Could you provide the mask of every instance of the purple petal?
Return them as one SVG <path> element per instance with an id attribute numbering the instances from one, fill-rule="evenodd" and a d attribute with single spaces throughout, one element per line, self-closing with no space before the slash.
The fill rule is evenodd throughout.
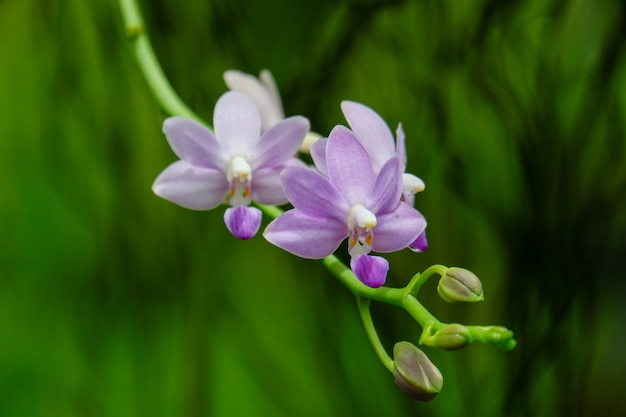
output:
<path id="1" fill-rule="evenodd" d="M 400 169 L 400 161 L 395 157 L 385 163 L 377 176 L 376 181 L 366 201 L 365 206 L 371 211 L 376 214 L 384 214 L 394 209 L 400 200 L 402 193 L 402 173 Z"/>
<path id="2" fill-rule="evenodd" d="M 317 141 L 311 145 L 310 150 L 310 154 L 315 165 L 318 171 L 327 177 L 326 158 L 326 148 L 328 140 L 329 139 L 325 138 Z"/>
<path id="3" fill-rule="evenodd" d="M 293 206 L 306 215 L 323 218 L 331 218 L 341 223 L 346 223 L 350 207 L 334 186 L 330 183 L 328 179 L 319 173 L 309 168 L 289 167 L 284 170 L 282 174 L 282 180 L 287 197 Z"/>
<path id="4" fill-rule="evenodd" d="M 257 170 L 252 174 L 251 189 L 251 194 L 252 200 L 257 201 L 258 203 L 270 205 L 280 205 L 284 204 L 288 201 L 283 187 L 280 174 L 284 169 L 284 167 L 276 167 Z"/>
<path id="5" fill-rule="evenodd" d="M 428 242 L 426 236 L 426 231 L 424 230 L 418 237 L 414 242 L 409 245 L 409 249 L 410 249 L 416 252 L 424 252 L 428 247 Z"/>
<path id="6" fill-rule="evenodd" d="M 311 259 L 321 259 L 333 253 L 347 236 L 345 224 L 327 219 L 308 216 L 295 208 L 286 212 L 269 224 L 262 235 L 271 243 L 289 252 L 301 257 Z"/>
<path id="7" fill-rule="evenodd" d="M 403 202 L 399 202 L 397 207 L 389 213 L 377 216 L 378 224 L 373 230 L 373 239 L 372 250 L 379 252 L 393 252 L 407 247 L 416 240 L 419 235 L 423 232 L 426 226 L 426 222 L 423 216 L 417 210 Z"/>
<path id="8" fill-rule="evenodd" d="M 228 157 L 221 146 L 216 139 L 212 132 L 206 127 L 192 120 L 181 117 L 170 117 L 163 122 L 163 131 L 174 153 L 182 160 L 190 164 L 198 167 L 218 169 L 218 170 L 225 171 L 228 161 Z"/>
<path id="9" fill-rule="evenodd" d="M 286 164 L 286 167 L 295 167 L 308 168 L 309 166 L 303 161 L 296 157 L 293 157 L 289 159 Z"/>
<path id="10" fill-rule="evenodd" d="M 216 104 L 214 112 L 214 128 L 217 139 L 224 149 L 228 152 L 230 156 L 240 155 L 246 157 L 250 151 L 259 139 L 261 128 L 259 110 L 256 104 L 248 97 L 244 94 L 239 92 L 229 91 L 222 95 Z"/>
<path id="11" fill-rule="evenodd" d="M 250 75 L 237 70 L 228 70 L 222 75 L 227 86 L 232 90 L 242 92 L 252 99 L 257 105 L 261 114 L 261 118 L 262 130 L 264 131 L 281 121 L 284 117 L 282 106 L 275 83 L 269 71 L 262 71 L 259 78 Z"/>
<path id="12" fill-rule="evenodd" d="M 386 259 L 378 256 L 361 255 L 351 259 L 350 265 L 353 272 L 362 283 L 373 288 L 377 288 L 381 286 L 385 283 L 388 270 L 389 270 L 389 264 Z"/>
<path id="13" fill-rule="evenodd" d="M 198 168 L 183 161 L 177 161 L 166 168 L 157 178 L 152 187 L 154 193 L 163 198 L 186 208 L 197 210 L 207 210 L 215 207 L 223 202 L 228 191 L 229 186 L 224 173 L 213 169 Z"/>
<path id="14" fill-rule="evenodd" d="M 247 240 L 253 237 L 259 229 L 262 217 L 262 212 L 258 209 L 254 207 L 248 207 L 240 205 L 234 208 L 228 208 L 224 214 L 224 221 L 229 231 L 236 237 L 243 240 Z"/>
<path id="15" fill-rule="evenodd" d="M 362 104 L 350 101 L 342 101 L 341 106 L 344 115 L 350 126 L 371 157 L 375 171 L 379 170 L 387 160 L 395 156 L 395 152 L 394 139 L 391 131 L 383 119 L 372 109 Z"/>
<path id="16" fill-rule="evenodd" d="M 327 145 L 326 154 L 326 159 L 328 175 L 330 181 L 344 197 L 350 205 L 359 204 L 364 204 L 367 196 L 375 180 L 373 169 L 368 155 L 362 144 L 358 141 L 353 132 L 343 126 L 336 126 L 330 133 Z"/>
<path id="17" fill-rule="evenodd" d="M 292 157 L 296 154 L 304 138 L 310 127 L 307 119 L 300 116 L 296 116 L 286 119 L 272 127 L 262 135 L 259 141 L 255 146 L 250 158 L 251 166 L 254 170 L 261 168 L 267 168 L 279 165 L 283 165 Z"/>

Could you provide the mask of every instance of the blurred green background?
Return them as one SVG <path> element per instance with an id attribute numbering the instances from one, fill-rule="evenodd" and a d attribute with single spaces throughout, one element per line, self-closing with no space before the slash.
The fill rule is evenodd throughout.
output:
<path id="1" fill-rule="evenodd" d="M 142 1 L 147 30 L 166 73 L 185 103 L 209 121 L 215 100 L 226 90 L 220 75 L 230 67 L 253 73 L 269 67 L 278 81 L 287 115 L 308 115 L 315 130 L 323 134 L 344 121 L 338 104 L 344 99 L 358 100 L 377 110 L 393 128 L 401 121 L 407 134 L 409 170 L 424 179 L 428 187 L 416 200 L 428 220 L 429 249 L 425 254 L 402 252 L 391 255 L 390 285 L 403 286 L 412 275 L 434 263 L 466 267 L 482 278 L 487 300 L 479 305 L 448 305 L 437 299 L 434 281 L 423 288 L 423 301 L 442 321 L 506 325 L 517 333 L 518 347 L 509 353 L 478 344 L 456 353 L 424 349 L 445 376 L 444 391 L 431 403 L 416 403 L 403 395 L 375 356 L 359 320 L 352 295 L 331 277 L 319 262 L 298 259 L 267 244 L 260 236 L 243 243 L 226 233 L 221 210 L 194 213 L 157 198 L 149 189 L 153 180 L 175 158 L 161 133 L 162 113 L 140 74 L 125 37 L 117 2 L 101 0 L 1 0 L 0 5 L 0 233 L 0 417 L 39 416 L 623 416 L 626 337 L 625 291 L 626 261 L 626 7 L 623 1 L 372 0 L 297 2 L 288 0 Z M 401 310 L 375 305 L 374 318 L 389 350 L 399 340 L 417 341 L 420 329 Z"/>

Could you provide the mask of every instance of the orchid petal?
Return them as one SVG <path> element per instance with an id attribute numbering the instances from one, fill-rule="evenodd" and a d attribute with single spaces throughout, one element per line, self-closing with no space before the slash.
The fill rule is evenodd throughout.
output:
<path id="1" fill-rule="evenodd" d="M 341 106 L 344 115 L 350 126 L 371 157 L 375 171 L 379 170 L 387 160 L 395 156 L 395 149 L 393 136 L 391 131 L 383 119 L 372 109 L 362 104 L 350 101 L 342 101 Z"/>
<path id="2" fill-rule="evenodd" d="M 192 120 L 180 117 L 170 117 L 163 122 L 163 131 L 174 153 L 182 160 L 190 164 L 198 167 L 218 169 L 224 171 L 227 164 L 228 158 L 224 150 L 211 131 L 206 127 Z"/>
<path id="3" fill-rule="evenodd" d="M 347 235 L 345 224 L 325 218 L 308 216 L 297 209 L 293 209 L 286 212 L 269 224 L 262 235 L 271 243 L 289 252 L 301 257 L 311 259 L 321 259 L 334 252 Z"/>
<path id="4" fill-rule="evenodd" d="M 377 288 L 381 286 L 385 283 L 388 270 L 389 270 L 389 263 L 385 258 L 378 256 L 361 255 L 351 259 L 350 265 L 353 272 L 362 283 L 373 288 Z"/>
<path id="5" fill-rule="evenodd" d="M 259 79 L 249 74 L 236 70 L 228 70 L 222 75 L 226 84 L 231 90 L 240 92 L 245 94 L 253 100 L 258 107 L 261 117 L 262 130 L 264 131 L 284 119 L 284 115 L 277 88 L 269 71 L 262 71 Z"/>
<path id="6" fill-rule="evenodd" d="M 254 207 L 248 207 L 240 205 L 234 208 L 228 208 L 224 214 L 224 221 L 229 231 L 236 237 L 243 240 L 247 240 L 255 236 L 260 226 L 262 216 L 262 212 L 258 209 Z"/>
<path id="7" fill-rule="evenodd" d="M 163 198 L 179 205 L 183 207 L 195 210 L 207 210 L 215 207 L 223 202 L 229 188 L 229 186 L 224 173 L 213 169 L 198 168 L 184 161 L 176 161 L 165 169 L 157 178 L 152 187 L 154 193 Z"/>
<path id="8" fill-rule="evenodd" d="M 285 116 L 279 91 L 276 83 L 274 78 L 272 74 L 269 70 L 265 69 L 259 73 L 259 79 L 265 87 L 269 94 L 272 100 L 273 104 L 271 108 L 275 111 L 276 115 L 276 120 L 279 121 L 285 118 Z"/>
<path id="9" fill-rule="evenodd" d="M 376 181 L 367 199 L 365 204 L 368 209 L 374 213 L 379 214 L 384 214 L 394 209 L 397 205 L 402 193 L 402 188 L 400 164 L 399 159 L 394 157 L 385 163 L 377 176 Z"/>
<path id="10" fill-rule="evenodd" d="M 251 194 L 252 200 L 256 201 L 262 204 L 273 205 L 280 205 L 284 204 L 288 201 L 282 184 L 280 175 L 284 168 L 285 167 L 280 166 L 278 167 L 267 168 L 254 171 L 251 182 Z"/>
<path id="11" fill-rule="evenodd" d="M 323 175 L 327 176 L 326 158 L 326 148 L 328 140 L 326 137 L 317 141 L 310 146 L 310 154 L 315 165 L 318 171 Z"/>
<path id="12" fill-rule="evenodd" d="M 326 149 L 326 159 L 328 175 L 330 181 L 344 197 L 350 205 L 359 204 L 363 204 L 375 179 L 373 170 L 369 156 L 362 144 L 358 141 L 353 132 L 343 126 L 336 126 L 330 133 Z"/>
<path id="13" fill-rule="evenodd" d="M 215 135 L 222 146 L 228 151 L 230 156 L 247 156 L 247 155 L 259 138 L 261 129 L 259 110 L 256 104 L 247 96 L 241 92 L 229 91 L 222 95 L 219 99 L 215 107 L 214 114 L 214 123 Z"/>
<path id="14" fill-rule="evenodd" d="M 339 193 L 337 189 L 331 184 L 327 178 L 312 169 L 307 168 L 289 167 L 284 170 L 281 176 L 287 197 L 293 206 L 304 214 L 317 217 L 328 218 L 332 218 L 345 224 L 350 207 L 343 197 Z"/>
<path id="15" fill-rule="evenodd" d="M 280 165 L 284 165 L 287 160 L 295 155 L 303 139 L 310 127 L 307 119 L 301 116 L 293 116 L 273 126 L 262 135 L 259 141 L 253 149 L 250 159 L 252 168 L 256 169 Z"/>
<path id="16" fill-rule="evenodd" d="M 417 210 L 403 202 L 399 202 L 397 207 L 392 212 L 377 216 L 378 224 L 373 230 L 374 234 L 372 249 L 378 252 L 393 252 L 407 247 L 416 240 L 419 235 L 423 232 L 426 226 L 426 222 L 424 218 Z"/>
<path id="17" fill-rule="evenodd" d="M 292 167 L 309 168 L 309 166 L 305 162 L 300 159 L 296 157 L 293 157 L 288 160 L 287 161 L 285 165 L 287 167 Z"/>
<path id="18" fill-rule="evenodd" d="M 424 252 L 428 247 L 428 242 L 426 236 L 426 231 L 424 230 L 417 238 L 414 242 L 409 245 L 409 249 L 410 249 L 416 252 Z"/>

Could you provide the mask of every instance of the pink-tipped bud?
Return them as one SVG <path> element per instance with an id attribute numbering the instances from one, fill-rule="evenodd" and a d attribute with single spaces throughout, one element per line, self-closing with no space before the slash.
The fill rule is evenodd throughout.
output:
<path id="1" fill-rule="evenodd" d="M 435 398 L 442 388 L 443 384 L 443 378 L 440 372 L 422 351 L 412 344 L 408 342 L 403 341 L 395 344 L 393 351 L 394 355 L 394 363 L 393 374 L 396 383 L 401 390 L 410 397 L 420 401 L 429 401 Z"/>
<path id="2" fill-rule="evenodd" d="M 482 284 L 476 275 L 470 271 L 462 268 L 452 267 L 447 270 L 445 274 L 440 280 L 437 290 L 441 298 L 445 301 L 453 303 L 458 302 L 473 302 L 482 301 L 484 298 Z"/>

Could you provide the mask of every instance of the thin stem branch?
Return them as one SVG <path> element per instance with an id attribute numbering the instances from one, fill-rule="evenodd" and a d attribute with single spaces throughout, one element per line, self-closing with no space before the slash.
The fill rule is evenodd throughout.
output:
<path id="1" fill-rule="evenodd" d="M 357 302 L 361 318 L 368 337 L 377 355 L 385 367 L 391 372 L 393 372 L 393 361 L 387 353 L 378 336 L 371 316 L 370 307 L 370 300 L 357 296 Z"/>
<path id="2" fill-rule="evenodd" d="M 418 273 L 413 277 L 409 283 L 405 288 L 405 294 L 411 294 L 417 296 L 418 293 L 422 286 L 432 275 L 437 274 L 443 276 L 449 268 L 442 265 L 433 265 L 428 268 L 422 273 Z"/>
<path id="3" fill-rule="evenodd" d="M 208 125 L 190 109 L 186 106 L 176 93 L 167 79 L 157 59 L 147 36 L 140 11 L 135 0 L 119 0 L 119 3 L 127 36 L 139 66 L 150 89 L 153 93 L 158 102 L 165 112 L 173 116 L 180 116 L 195 120 L 206 125 Z"/>

